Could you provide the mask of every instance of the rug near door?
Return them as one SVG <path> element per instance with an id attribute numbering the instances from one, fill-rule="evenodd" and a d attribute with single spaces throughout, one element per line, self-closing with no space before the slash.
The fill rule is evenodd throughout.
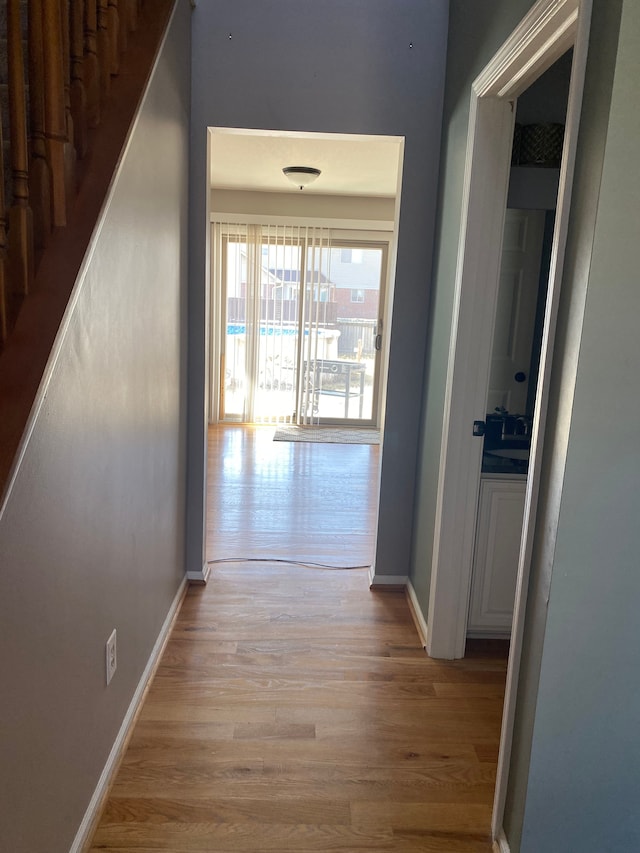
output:
<path id="1" fill-rule="evenodd" d="M 277 429 L 274 435 L 273 441 L 309 442 L 349 444 L 380 444 L 380 430 L 369 428 L 324 427 L 290 426 Z"/>

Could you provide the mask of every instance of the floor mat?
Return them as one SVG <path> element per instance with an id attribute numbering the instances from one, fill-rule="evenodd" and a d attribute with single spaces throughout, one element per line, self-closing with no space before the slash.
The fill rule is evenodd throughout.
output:
<path id="1" fill-rule="evenodd" d="M 380 444 L 380 432 L 376 429 L 366 428 L 290 426 L 277 429 L 274 435 L 274 441 L 312 442 L 348 444 Z"/>

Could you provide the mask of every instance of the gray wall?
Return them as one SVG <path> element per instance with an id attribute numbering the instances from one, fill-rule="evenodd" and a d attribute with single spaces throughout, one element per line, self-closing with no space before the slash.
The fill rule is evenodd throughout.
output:
<path id="1" fill-rule="evenodd" d="M 557 123 L 564 124 L 566 120 L 568 89 L 571 75 L 573 51 L 569 50 L 562 56 L 524 92 L 518 97 L 516 113 L 516 122 L 522 125 L 534 124 Z"/>
<path id="2" fill-rule="evenodd" d="M 393 223 L 395 214 L 395 199 L 386 197 L 338 196 L 286 192 L 282 193 L 239 191 L 220 189 L 213 189 L 211 193 L 211 212 L 258 214 L 269 216 L 283 215 L 304 217 L 311 216 L 322 218 L 364 220 L 375 220 Z"/>
<path id="3" fill-rule="evenodd" d="M 495 0 L 480 3 L 475 0 L 451 0 L 443 127 L 441 172 L 439 193 L 433 287 L 430 310 L 428 355 L 423 383 L 426 391 L 421 430 L 419 467 L 414 520 L 414 541 L 410 574 L 423 614 L 428 611 L 435 515 L 447 365 L 451 332 L 456 265 L 462 208 L 462 195 L 471 87 L 473 81 L 533 4 L 533 0 Z"/>
<path id="4" fill-rule="evenodd" d="M 172 29 L 121 166 L 91 259 L 77 284 L 65 331 L 59 336 L 47 383 L 16 476 L 0 515 L 0 724 L 2 753 L 0 757 L 0 848 L 13 853 L 67 853 L 78 828 L 134 692 L 184 574 L 185 411 L 184 302 L 186 279 L 190 9 L 187 1 L 181 0 Z M 118 669 L 110 686 L 105 688 L 105 641 L 114 626 L 118 632 Z"/>
<path id="5" fill-rule="evenodd" d="M 640 173 L 636 164 L 640 117 L 636 109 L 640 63 L 640 7 L 635 0 L 624 0 L 609 117 L 601 167 L 581 179 L 596 184 L 597 195 L 587 194 L 585 209 L 576 206 L 572 214 L 573 239 L 578 242 L 583 228 L 593 233 L 591 253 L 576 264 L 577 286 L 586 267 L 582 336 L 574 341 L 577 358 L 573 404 L 566 427 L 566 463 L 550 577 L 549 600 L 538 691 L 521 852 L 534 853 L 544 850 L 596 853 L 605 850 L 634 851 L 640 849 L 639 770 L 640 762 L 638 667 L 640 648 L 638 626 L 640 527 L 638 424 L 640 417 L 640 381 L 638 372 L 639 262 Z M 615 29 L 618 3 L 597 0 L 593 60 L 602 62 L 598 48 L 608 26 Z M 592 82 L 596 103 L 607 90 L 607 73 Z M 590 197 L 597 203 L 595 218 L 588 202 Z"/>
<path id="6" fill-rule="evenodd" d="M 437 178 L 448 0 L 354 0 L 346 4 L 341 0 L 281 2 L 277 0 L 212 0 L 197 5 L 193 16 L 192 189 L 191 224 L 190 377 L 188 570 L 201 570 L 204 506 L 202 482 L 205 442 L 205 316 L 206 294 L 205 246 L 206 234 L 206 126 L 220 126 L 406 136 L 405 157 L 382 471 L 380 517 L 376 569 L 379 574 L 408 574 L 417 449 Z"/>
<path id="7" fill-rule="evenodd" d="M 622 0 L 597 1 L 594 6 L 575 170 L 570 224 L 565 255 L 565 266 L 559 309 L 541 479 L 541 485 L 527 604 L 527 610 L 514 731 L 514 740 L 504 824 L 513 853 L 519 850 L 528 777 L 530 751 L 551 578 L 556 541 L 555 534 L 562 497 L 567 449 L 571 422 L 574 390 L 595 230 L 617 48 Z"/>

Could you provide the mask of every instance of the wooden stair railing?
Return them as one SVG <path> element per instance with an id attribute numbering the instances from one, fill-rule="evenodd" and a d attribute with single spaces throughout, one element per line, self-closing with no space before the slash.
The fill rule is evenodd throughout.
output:
<path id="1" fill-rule="evenodd" d="M 43 29 L 47 36 L 43 40 L 45 123 L 45 135 L 46 153 L 51 181 L 51 202 L 52 222 L 54 226 L 65 226 L 67 221 L 67 198 L 69 159 L 65 148 L 67 144 L 63 79 L 63 48 L 60 0 L 41 0 Z"/>
<path id="2" fill-rule="evenodd" d="M 7 251 L 6 247 L 7 243 L 6 224 L 5 197 L 4 188 L 5 186 L 4 167 L 1 156 L 0 158 L 0 345 L 3 345 L 7 337 L 8 327 L 8 292 L 7 269 Z M 1 120 L 0 122 L 0 153 L 3 149 L 2 141 L 3 139 Z"/>
<path id="3" fill-rule="evenodd" d="M 17 446 L 46 363 L 43 340 L 51 347 L 57 327 L 41 335 L 42 317 L 46 312 L 41 306 L 28 321 L 24 319 L 43 292 L 54 302 L 58 325 L 74 281 L 59 286 L 59 276 L 46 269 L 54 255 L 69 277 L 77 273 L 91 233 L 86 217 L 97 217 L 172 9 L 178 0 L 0 0 L 5 7 L 6 33 L 0 33 L 6 52 L 6 77 L 0 91 L 3 101 L 0 113 L 0 493 Z M 71 265 L 61 244 L 72 227 L 83 234 L 67 241 L 73 247 L 74 261 Z M 29 335 L 37 351 L 38 366 L 28 364 Z M 115 84 L 122 69 L 126 70 L 121 83 Z M 22 374 L 29 391 L 20 388 Z"/>
<path id="4" fill-rule="evenodd" d="M 13 201 L 9 211 L 8 247 L 10 286 L 14 294 L 20 299 L 29 294 L 32 288 L 34 264 L 32 212 L 29 203 L 27 129 L 27 114 L 22 34 L 20 17 L 21 7 L 20 0 L 7 0 L 7 38 L 11 171 L 11 185 Z"/>
<path id="5" fill-rule="evenodd" d="M 84 0 L 84 65 L 86 69 L 85 79 L 85 85 L 87 96 L 87 106 L 88 122 L 91 127 L 96 127 L 100 121 L 100 68 L 98 60 L 97 37 L 97 0 Z"/>
<path id="6" fill-rule="evenodd" d="M 83 159 L 87 152 L 88 141 L 87 134 L 88 127 L 87 112 L 87 99 L 85 81 L 84 32 L 84 0 L 71 0 L 70 11 L 70 72 L 71 80 L 70 87 L 71 111 L 73 123 L 74 143 L 77 159 Z"/>
<path id="7" fill-rule="evenodd" d="M 143 0 L 0 0 L 6 4 L 6 39 L 9 123 L 8 131 L 10 162 L 0 164 L 0 169 L 8 178 L 9 196 L 0 213 L 0 249 L 2 286 L 0 290 L 0 353 L 11 333 L 23 301 L 32 291 L 35 270 L 53 230 L 67 225 L 68 210 L 77 192 L 77 165 L 89 152 L 88 128 L 98 126 L 111 89 L 111 78 L 119 73 L 120 57 L 129 41 L 129 34 L 137 28 Z M 23 33 L 24 17 L 28 25 Z"/>
<path id="8" fill-rule="evenodd" d="M 40 12 L 40 0 L 29 0 L 28 13 L 28 78 L 30 82 L 29 114 L 30 129 L 29 193 L 33 216 L 34 251 L 40 254 L 48 242 L 52 226 L 51 203 L 51 178 L 47 156 L 45 138 L 44 63 L 42 16 Z"/>

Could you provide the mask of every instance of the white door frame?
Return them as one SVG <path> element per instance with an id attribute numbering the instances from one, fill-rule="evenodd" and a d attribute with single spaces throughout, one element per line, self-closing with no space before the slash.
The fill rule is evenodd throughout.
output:
<path id="1" fill-rule="evenodd" d="M 427 652 L 434 657 L 452 659 L 464 656 L 482 450 L 482 441 L 472 439 L 472 421 L 485 419 L 494 322 L 516 100 L 519 95 L 573 45 L 574 51 L 550 270 L 525 507 L 493 823 L 494 839 L 501 832 L 526 602 L 539 484 L 552 355 L 567 229 L 588 43 L 591 0 L 539 0 L 475 81 L 472 88 L 453 319 L 446 390 L 427 630 Z"/>
<path id="2" fill-rule="evenodd" d="M 469 589 L 483 441 L 472 439 L 472 421 L 485 419 L 505 211 L 510 168 L 515 98 L 575 43 L 553 244 L 534 425 L 535 437 L 531 448 L 529 482 L 538 480 L 548 382 L 566 234 L 586 55 L 591 0 L 539 0 L 473 84 L 463 195 L 463 207 L 443 425 L 428 621 L 427 652 L 434 657 L 449 659 L 464 657 Z M 526 523 L 536 503 L 529 494 L 525 514 Z"/>

